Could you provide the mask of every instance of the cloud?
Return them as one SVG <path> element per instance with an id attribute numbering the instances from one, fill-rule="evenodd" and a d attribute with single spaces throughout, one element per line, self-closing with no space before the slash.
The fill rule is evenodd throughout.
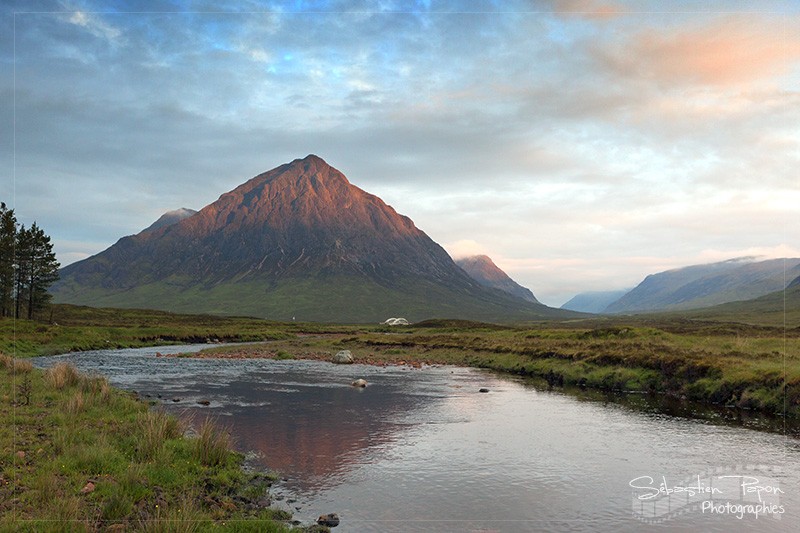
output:
<path id="1" fill-rule="evenodd" d="M 599 47 L 595 55 L 608 67 L 622 76 L 651 80 L 663 86 L 703 85 L 720 87 L 750 84 L 765 80 L 770 81 L 797 68 L 800 57 L 800 42 L 792 33 L 800 23 L 796 16 L 769 18 L 755 14 L 744 16 L 727 16 L 703 23 L 695 23 L 688 27 L 648 28 L 618 42 L 607 48 Z"/>
<path id="2" fill-rule="evenodd" d="M 11 101 L 16 101 L 16 192 L 18 212 L 27 222 L 35 218 L 52 235 L 63 263 L 102 250 L 121 236 L 142 230 L 164 212 L 181 206 L 200 208 L 255 174 L 314 152 L 345 173 L 354 184 L 384 199 L 454 255 L 484 253 L 544 301 L 557 304 L 580 291 L 631 286 L 653 271 L 704 261 L 707 249 L 723 258 L 799 240 L 792 218 L 798 204 L 796 173 L 800 160 L 797 38 L 785 32 L 797 19 L 754 12 L 747 17 L 719 15 L 729 3 L 710 3 L 696 13 L 652 13 L 612 1 L 554 2 L 532 13 L 529 1 L 473 13 L 446 13 L 447 7 L 399 13 L 331 9 L 331 13 L 241 13 L 235 5 L 229 13 L 105 14 L 103 0 L 86 0 L 79 11 L 16 17 L 16 32 L 0 32 L 4 65 L 11 66 L 9 34 L 16 37 L 17 66 L 16 93 L 12 99 L 10 69 L 0 85 L 0 157 L 11 162 Z M 9 180 L 3 180 L 0 194 L 10 196 Z"/>
<path id="3" fill-rule="evenodd" d="M 75 11 L 65 15 L 65 19 L 72 24 L 83 28 L 96 37 L 105 39 L 113 43 L 122 35 L 122 31 L 115 27 L 107 23 L 101 19 L 95 14 L 82 11 Z"/>
<path id="4" fill-rule="evenodd" d="M 578 17 L 597 20 L 606 20 L 614 18 L 622 14 L 623 10 L 621 6 L 617 4 L 595 0 L 553 0 L 553 11 L 560 16 L 569 17 Z"/>
<path id="5" fill-rule="evenodd" d="M 453 259 L 456 260 L 477 255 L 488 255 L 486 247 L 472 239 L 462 239 L 451 243 L 447 243 L 443 245 Z"/>

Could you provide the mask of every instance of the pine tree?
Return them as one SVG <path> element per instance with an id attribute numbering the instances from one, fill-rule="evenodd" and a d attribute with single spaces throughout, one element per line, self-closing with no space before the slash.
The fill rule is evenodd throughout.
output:
<path id="1" fill-rule="evenodd" d="M 17 245 L 17 293 L 16 312 L 18 318 L 23 301 L 27 308 L 27 318 L 32 319 L 35 312 L 41 310 L 50 298 L 47 288 L 58 279 L 58 272 L 59 264 L 53 251 L 53 246 L 49 238 L 38 225 L 34 222 L 28 230 L 23 225 L 18 232 Z"/>
<path id="2" fill-rule="evenodd" d="M 5 203 L 0 203 L 0 316 L 10 316 L 13 309 L 14 281 L 14 263 L 17 222 L 13 210 L 7 208 Z"/>
<path id="3" fill-rule="evenodd" d="M 14 272 L 15 282 L 14 286 L 15 308 L 14 317 L 21 318 L 22 307 L 26 300 L 26 294 L 28 274 L 30 262 L 29 256 L 31 252 L 30 239 L 30 234 L 23 224 L 16 233 L 14 263 Z"/>
<path id="4" fill-rule="evenodd" d="M 32 251 L 29 275 L 29 295 L 28 318 L 32 320 L 34 312 L 42 309 L 49 302 L 51 295 L 46 289 L 59 279 L 58 271 L 60 264 L 56 258 L 50 238 L 34 221 L 30 229 Z"/>

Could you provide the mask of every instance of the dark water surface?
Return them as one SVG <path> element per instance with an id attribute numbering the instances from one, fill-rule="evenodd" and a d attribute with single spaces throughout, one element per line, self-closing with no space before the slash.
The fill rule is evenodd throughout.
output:
<path id="1" fill-rule="evenodd" d="M 613 402 L 544 390 L 524 381 L 474 369 L 435 366 L 420 370 L 302 361 L 159 358 L 154 354 L 193 351 L 205 345 L 88 352 L 36 359 L 37 367 L 68 359 L 82 370 L 104 374 L 116 386 L 158 399 L 172 413 L 214 417 L 231 429 L 238 447 L 256 467 L 278 471 L 286 479 L 273 489 L 279 503 L 307 524 L 323 513 L 337 512 L 342 520 L 336 532 L 563 531 L 800 531 L 800 438 L 722 423 L 722 417 L 711 421 L 664 414 L 642 398 Z M 783 509 L 780 519 L 752 513 L 759 504 Z M 673 493 L 646 500 L 637 498 L 656 491 L 664 479 Z M 711 496 L 690 495 L 682 486 L 714 491 Z M 355 389 L 348 384 L 358 377 L 370 382 L 366 389 Z M 718 512 L 704 511 L 702 501 L 713 499 Z M 740 520 L 728 501 L 744 510 Z M 208 407 L 196 403 L 208 399 Z"/>

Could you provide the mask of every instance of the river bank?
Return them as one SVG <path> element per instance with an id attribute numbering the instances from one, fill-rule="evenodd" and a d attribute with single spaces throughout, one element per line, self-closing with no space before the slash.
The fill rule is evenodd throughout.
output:
<path id="1" fill-rule="evenodd" d="M 64 526 L 71 531 L 123 531 L 131 529 L 145 531 L 195 531 L 216 530 L 280 532 L 293 531 L 290 513 L 270 507 L 269 488 L 275 477 L 243 470 L 243 456 L 232 451 L 229 434 L 209 420 L 194 420 L 187 425 L 159 410 L 154 410 L 131 394 L 111 387 L 105 378 L 80 374 L 69 364 L 60 364 L 46 371 L 33 368 L 30 362 L 0 354 L 0 520 L 1 531 L 40 531 Z"/>

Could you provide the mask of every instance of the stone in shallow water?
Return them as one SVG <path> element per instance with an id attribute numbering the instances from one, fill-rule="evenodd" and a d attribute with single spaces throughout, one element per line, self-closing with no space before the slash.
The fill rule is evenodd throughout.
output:
<path id="1" fill-rule="evenodd" d="M 365 388 L 367 385 L 367 381 L 363 379 L 358 379 L 354 381 L 350 384 L 354 387 L 358 387 Z"/>
<path id="2" fill-rule="evenodd" d="M 329 513 L 331 514 L 322 515 L 318 518 L 317 523 L 324 526 L 331 527 L 335 527 L 339 525 L 340 521 L 339 516 L 335 513 Z"/>

